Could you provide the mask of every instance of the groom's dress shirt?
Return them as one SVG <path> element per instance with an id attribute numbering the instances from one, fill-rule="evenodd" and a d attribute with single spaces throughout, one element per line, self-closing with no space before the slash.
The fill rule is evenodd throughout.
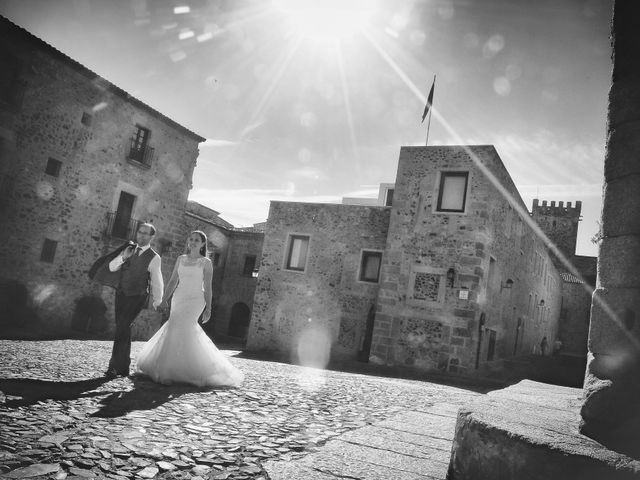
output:
<path id="1" fill-rule="evenodd" d="M 161 261 L 160 256 L 156 254 L 149 263 L 148 270 L 150 276 L 151 290 L 153 301 L 153 306 L 156 307 L 161 304 L 164 286 L 161 270 Z M 120 269 L 125 262 L 122 253 L 113 259 L 109 264 L 109 270 L 113 272 L 120 270 Z M 147 246 L 137 248 L 133 255 L 141 255 L 149 249 L 151 245 L 145 245 Z"/>

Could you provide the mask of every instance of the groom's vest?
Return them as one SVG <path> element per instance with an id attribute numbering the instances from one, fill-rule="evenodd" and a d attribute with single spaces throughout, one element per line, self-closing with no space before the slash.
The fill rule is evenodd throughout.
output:
<path id="1" fill-rule="evenodd" d="M 122 265 L 121 269 L 119 289 L 127 296 L 144 295 L 148 293 L 149 277 L 148 267 L 151 261 L 157 254 L 152 248 L 148 248 L 146 251 L 139 255 L 134 254 L 126 261 Z"/>

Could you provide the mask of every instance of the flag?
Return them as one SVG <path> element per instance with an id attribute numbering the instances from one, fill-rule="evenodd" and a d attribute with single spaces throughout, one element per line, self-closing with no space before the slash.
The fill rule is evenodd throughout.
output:
<path id="1" fill-rule="evenodd" d="M 429 112 L 432 106 L 433 102 L 434 91 L 435 83 L 435 74 L 432 86 L 430 90 L 422 117 L 422 124 L 429 113 Z"/>

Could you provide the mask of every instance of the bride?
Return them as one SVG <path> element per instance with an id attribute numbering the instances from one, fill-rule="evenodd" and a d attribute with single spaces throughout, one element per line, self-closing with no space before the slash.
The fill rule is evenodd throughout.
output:
<path id="1" fill-rule="evenodd" d="M 213 266 L 207 255 L 207 237 L 202 231 L 196 230 L 189 235 L 187 242 L 187 254 L 179 256 L 176 262 L 170 279 L 165 290 L 162 305 L 166 306 L 169 298 L 173 295 L 169 319 L 143 347 L 137 358 L 136 373 L 147 375 L 156 382 L 164 384 L 187 383 L 201 387 L 210 386 L 238 386 L 244 379 L 243 373 L 231 364 L 225 355 L 212 342 L 198 323 L 198 318 L 204 309 L 203 324 L 208 321 L 211 314 Z"/>

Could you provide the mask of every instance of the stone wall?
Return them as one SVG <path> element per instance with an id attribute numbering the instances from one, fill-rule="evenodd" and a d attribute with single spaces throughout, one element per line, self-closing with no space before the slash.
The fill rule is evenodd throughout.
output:
<path id="1" fill-rule="evenodd" d="M 0 269 L 3 283 L 16 280 L 28 286 L 30 304 L 45 325 L 55 329 L 70 327 L 77 299 L 84 297 L 102 298 L 107 307 L 107 333 L 113 329 L 113 291 L 88 281 L 87 271 L 95 259 L 123 242 L 108 233 L 107 214 L 115 211 L 122 191 L 135 195 L 132 218 L 153 222 L 158 230 L 154 244 L 161 250 L 183 238 L 182 215 L 189 191 L 201 138 L 150 108 L 26 32 L 3 20 L 0 25 L 2 32 L 0 48 L 17 58 L 22 65 L 20 76 L 23 92 L 19 104 L 0 103 L 1 173 L 5 188 L 0 219 Z M 132 136 L 136 133 L 138 125 L 151 130 L 149 146 L 155 150 L 147 165 L 127 159 Z M 161 321 L 159 313 L 149 312 L 142 315 L 134 329 L 134 336 L 145 339 Z M 51 261 L 41 260 L 45 239 L 58 243 Z M 176 256 L 163 254 L 163 270 L 166 279 L 170 273 Z M 56 176 L 45 172 L 52 165 L 60 166 Z"/>
<path id="2" fill-rule="evenodd" d="M 245 331 L 241 338 L 246 338 L 246 328 L 239 325 L 230 332 L 232 312 L 248 313 L 246 317 L 247 326 L 250 319 L 257 278 L 251 273 L 244 275 L 245 256 L 254 256 L 256 272 L 259 266 L 264 235 L 259 232 L 234 231 L 232 225 L 217 217 L 218 213 L 191 201 L 188 204 L 188 210 L 184 217 L 184 239 L 177 247 L 178 254 L 185 252 L 186 235 L 193 230 L 201 230 L 207 235 L 209 252 L 213 265 L 212 293 L 213 297 L 213 309 L 211 321 L 203 326 L 210 335 L 217 337 L 230 335 Z"/>
<path id="3" fill-rule="evenodd" d="M 257 273 L 260 266 L 264 235 L 260 233 L 232 231 L 230 239 L 230 245 L 225 258 L 224 276 L 219 296 L 216 300 L 216 312 L 215 333 L 219 335 L 229 335 L 245 339 L 247 338 L 251 312 L 253 308 L 254 297 L 257 281 Z M 253 270 L 245 272 L 245 262 L 250 261 L 249 256 L 255 258 Z"/>
<path id="4" fill-rule="evenodd" d="M 562 306 L 559 326 L 558 337 L 562 342 L 560 353 L 565 354 L 586 357 L 587 353 L 587 345 L 591 305 L 591 297 L 594 289 L 571 275 L 563 274 L 564 279 L 562 287 Z"/>
<path id="5" fill-rule="evenodd" d="M 267 350 L 279 352 L 298 362 L 328 359 L 329 351 L 333 358 L 355 358 L 362 347 L 369 313 L 376 300 L 379 283 L 361 282 L 358 276 L 363 249 L 381 251 L 385 246 L 390 208 L 346 205 L 271 202 L 264 243 L 247 348 L 251 350 Z M 291 271 L 284 267 L 291 233 L 310 236 L 306 266 L 304 271 Z"/>
<path id="6" fill-rule="evenodd" d="M 371 361 L 391 365 L 403 365 L 425 371 L 438 370 L 466 374 L 489 368 L 501 358 L 531 353 L 545 335 L 550 346 L 556 335 L 560 304 L 560 278 L 542 241 L 533 234 L 527 210 L 493 146 L 474 146 L 470 147 L 405 147 L 401 149 L 389 230 L 384 256 L 371 356 Z M 470 172 L 464 213 L 436 213 L 441 171 Z"/>

